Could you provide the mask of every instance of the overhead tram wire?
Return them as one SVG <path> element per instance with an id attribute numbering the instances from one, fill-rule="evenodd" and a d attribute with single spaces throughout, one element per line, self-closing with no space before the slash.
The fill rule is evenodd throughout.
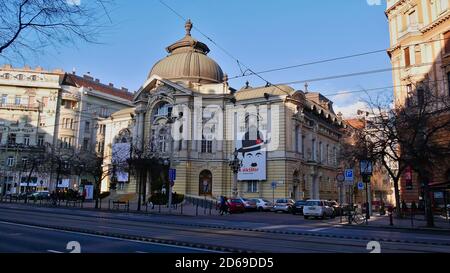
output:
<path id="1" fill-rule="evenodd" d="M 289 96 L 291 95 L 289 93 L 278 86 L 274 85 L 260 75 L 258 74 L 260 73 L 255 72 L 250 68 L 235 57 L 224 48 L 214 41 L 214 40 L 204 33 L 197 27 L 196 28 L 195 23 L 192 28 L 196 30 L 209 41 L 222 51 L 228 56 L 235 61 L 239 67 L 240 70 L 243 71 L 242 70 L 241 66 L 245 68 L 244 74 L 247 70 L 248 71 L 259 78 L 270 86 L 273 86 Z M 171 7 L 161 0 L 158 0 L 159 2 L 171 11 L 185 22 L 187 19 Z"/>
<path id="2" fill-rule="evenodd" d="M 280 71 L 295 68 L 314 65 L 319 64 L 331 62 L 341 60 L 364 56 L 384 52 L 385 52 L 389 49 L 379 49 L 381 50 L 377 50 L 371 51 L 355 54 L 345 56 L 337 57 L 326 59 L 315 61 L 294 65 L 276 68 L 260 71 L 256 73 L 261 74 L 262 74 Z M 444 40 L 449 40 L 450 38 L 443 38 L 441 39 L 435 39 L 418 43 L 416 43 L 403 47 L 408 47 L 413 45 L 417 45 L 429 43 L 436 42 Z M 230 80 L 245 77 L 253 76 L 256 75 L 251 73 L 246 75 L 243 71 L 242 75 L 238 75 L 231 77 L 229 77 Z"/>
<path id="3" fill-rule="evenodd" d="M 329 76 L 325 77 L 300 80 L 299 80 L 288 82 L 278 83 L 274 85 L 290 85 L 304 83 L 314 82 L 328 80 L 343 78 L 358 76 L 365 75 L 381 73 L 386 72 L 390 72 L 403 69 L 408 68 L 407 66 L 399 66 L 397 67 L 393 67 L 373 70 L 356 72 L 352 73 L 336 75 Z M 410 66 L 408 67 L 413 67 L 430 66 L 430 65 L 442 63 L 443 62 L 432 62 L 428 63 L 424 63 L 417 65 Z"/>

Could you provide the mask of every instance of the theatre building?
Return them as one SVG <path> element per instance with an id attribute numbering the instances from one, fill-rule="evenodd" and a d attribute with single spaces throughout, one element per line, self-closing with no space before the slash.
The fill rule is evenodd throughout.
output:
<path id="1" fill-rule="evenodd" d="M 136 93 L 133 101 L 134 107 L 117 112 L 103 122 L 106 126 L 105 143 L 105 168 L 115 169 L 102 183 L 102 191 L 110 191 L 112 178 L 114 184 L 113 191 L 118 194 L 138 192 L 136 173 L 117 166 L 118 162 L 123 162 L 138 151 L 145 151 L 148 156 L 166 161 L 176 172 L 173 191 L 187 195 L 215 198 L 221 195 L 231 196 L 235 183 L 234 176 L 229 164 L 235 151 L 241 164 L 237 177 L 237 191 L 240 196 L 247 197 L 280 198 L 284 197 L 298 199 L 308 198 L 339 199 L 339 188 L 336 181 L 337 159 L 342 121 L 333 111 L 332 102 L 318 92 L 300 91 L 284 85 L 276 86 L 251 87 L 249 83 L 238 91 L 229 85 L 227 76 L 216 62 L 207 55 L 210 50 L 207 45 L 191 37 L 192 22 L 188 21 L 185 26 L 186 32 L 184 37 L 166 48 L 168 55 L 154 65 L 142 86 Z M 145 190 L 149 195 L 162 189 L 152 187 L 154 176 L 148 173 L 143 178 L 146 183 Z"/>

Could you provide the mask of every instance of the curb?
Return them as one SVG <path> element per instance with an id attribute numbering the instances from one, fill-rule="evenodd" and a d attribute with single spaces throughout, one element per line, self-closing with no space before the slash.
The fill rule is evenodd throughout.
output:
<path id="1" fill-rule="evenodd" d="M 151 221 L 153 223 L 182 226 L 196 227 L 217 229 L 222 230 L 240 230 L 245 231 L 266 233 L 279 234 L 302 236 L 334 238 L 354 240 L 376 241 L 394 243 L 398 243 L 419 244 L 423 245 L 444 246 L 450 246 L 450 243 L 440 242 L 415 241 L 395 239 L 385 238 L 367 237 L 342 235 L 326 234 L 315 233 L 307 232 L 287 231 L 275 230 L 268 230 L 251 228 L 231 227 L 220 225 L 195 224 L 183 223 L 176 223 L 165 221 Z M 376 229 L 376 227 L 365 226 L 363 225 L 354 226 L 350 226 L 343 224 L 338 224 L 346 228 L 362 227 L 367 229 L 371 228 Z M 115 219 L 110 217 L 101 216 L 83 215 L 86 217 L 91 217 L 103 219 Z M 71 208 L 77 210 L 85 210 L 78 208 Z M 144 213 L 137 213 L 143 215 L 147 215 Z M 401 230 L 402 228 L 395 228 L 391 228 Z M 176 215 L 167 215 L 170 216 L 178 216 Z M 421 231 L 417 229 L 413 231 Z M 134 221 L 130 219 L 126 220 Z M 162 215 L 160 214 L 154 214 L 157 215 Z"/>

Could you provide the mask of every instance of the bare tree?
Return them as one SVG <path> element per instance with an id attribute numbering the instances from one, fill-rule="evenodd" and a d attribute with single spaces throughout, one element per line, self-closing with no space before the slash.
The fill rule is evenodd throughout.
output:
<path id="1" fill-rule="evenodd" d="M 417 174 L 423 194 L 425 205 L 425 213 L 428 226 L 434 226 L 434 222 L 429 185 L 431 175 L 434 170 L 438 170 L 440 166 L 450 155 L 450 149 L 449 142 L 440 142 L 440 136 L 450 135 L 450 109 L 449 98 L 437 93 L 434 85 L 428 82 L 424 82 L 417 85 L 406 101 L 406 105 L 402 107 L 392 107 L 391 102 L 384 102 L 379 99 L 375 101 L 371 100 L 367 102 L 369 114 L 363 130 L 360 130 L 356 136 L 355 145 L 346 149 L 349 154 L 358 159 L 364 157 L 380 163 L 388 172 L 394 183 L 397 212 L 400 216 L 400 205 L 399 182 L 404 171 L 408 167 L 412 168 Z"/>
<path id="2" fill-rule="evenodd" d="M 107 10 L 113 0 L 4 0 L 0 1 L 0 56 L 17 57 L 23 58 L 26 51 L 36 52 L 49 46 L 57 46 L 73 42 L 80 39 L 87 42 L 95 42 L 104 27 L 105 19 L 109 19 L 108 10 Z"/>

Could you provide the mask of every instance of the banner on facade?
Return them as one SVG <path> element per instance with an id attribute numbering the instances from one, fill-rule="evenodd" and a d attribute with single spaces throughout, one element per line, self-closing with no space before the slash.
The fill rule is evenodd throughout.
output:
<path id="1" fill-rule="evenodd" d="M 267 143 L 265 140 L 266 132 L 263 130 L 257 130 L 251 127 L 248 131 L 240 132 L 239 131 L 237 135 L 236 148 L 238 152 L 238 157 L 242 164 L 240 169 L 238 173 L 238 180 L 243 181 L 255 180 L 258 181 L 266 180 L 266 163 Z"/>
<path id="2" fill-rule="evenodd" d="M 60 188 L 69 188 L 70 183 L 70 179 L 61 179 L 58 183 L 57 187 Z"/>
<path id="3" fill-rule="evenodd" d="M 128 182 L 129 180 L 129 175 L 127 171 L 125 171 L 125 166 L 127 166 L 127 160 L 129 159 L 130 155 L 130 150 L 131 148 L 130 143 L 115 143 L 112 147 L 112 163 L 115 167 L 116 168 L 116 172 L 115 174 L 118 182 Z"/>

